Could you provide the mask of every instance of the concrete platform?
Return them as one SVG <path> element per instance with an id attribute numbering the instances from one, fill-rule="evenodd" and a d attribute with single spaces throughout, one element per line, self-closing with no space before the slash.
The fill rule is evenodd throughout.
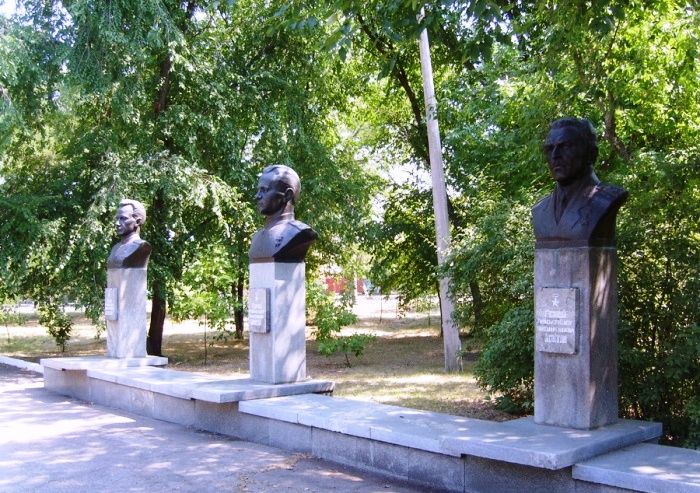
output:
<path id="1" fill-rule="evenodd" d="M 465 455 L 552 470 L 563 469 L 583 460 L 629 445 L 658 438 L 662 431 L 660 423 L 626 420 L 595 430 L 585 431 L 535 424 L 531 417 L 505 422 L 494 422 L 366 402 L 316 395 L 299 395 L 254 402 L 242 402 L 239 407 L 240 412 L 402 446 L 458 457 Z"/>
<path id="2" fill-rule="evenodd" d="M 198 429 L 312 456 L 413 484 L 430 491 L 501 493 L 505 492 L 538 493 L 545 491 L 568 493 L 626 493 L 645 490 L 628 483 L 631 487 L 619 486 L 606 479 L 606 473 L 596 466 L 580 470 L 581 479 L 572 476 L 573 468 L 599 454 L 614 453 L 615 449 L 655 439 L 662 433 L 660 424 L 625 420 L 597 430 L 585 431 L 540 425 L 527 418 L 506 422 L 491 422 L 412 409 L 320 395 L 332 392 L 333 382 L 311 381 L 294 384 L 262 384 L 246 378 L 224 378 L 153 367 L 110 368 L 100 361 L 93 365 L 84 361 L 49 362 L 44 368 L 44 384 L 46 389 L 86 401 Z M 318 392 L 314 394 L 283 395 L 288 392 Z M 590 475 L 600 473 L 601 478 L 594 481 Z M 71 366 L 79 369 L 54 369 L 62 366 Z"/>
<path id="3" fill-rule="evenodd" d="M 331 393 L 335 387 L 332 381 L 310 380 L 284 384 L 270 384 L 254 381 L 247 377 L 220 378 L 188 372 L 166 369 L 155 366 L 147 366 L 149 362 L 160 365 L 167 363 L 167 358 L 149 356 L 145 358 L 126 358 L 122 359 L 99 357 L 54 358 L 42 359 L 41 363 L 45 369 L 66 372 L 83 372 L 92 383 L 93 388 L 90 395 L 94 394 L 94 387 L 100 381 L 116 384 L 128 388 L 153 392 L 181 399 L 193 399 L 220 404 L 255 399 L 262 399 L 308 393 Z M 50 382 L 57 381 L 56 373 L 47 376 Z M 67 389 L 67 385 L 63 382 L 60 388 Z M 87 395 L 82 391 L 81 396 Z"/>
<path id="4" fill-rule="evenodd" d="M 254 399 L 261 399 L 299 394 L 322 392 L 332 392 L 334 388 L 334 383 L 330 381 L 312 380 L 283 384 L 269 384 L 254 381 L 246 377 L 236 377 L 224 379 L 187 372 L 149 367 L 122 370 L 104 369 L 88 370 L 88 376 L 94 379 L 101 380 L 181 398 L 186 399 L 194 399 L 217 403 L 235 402 Z"/>
<path id="5" fill-rule="evenodd" d="M 572 472 L 574 478 L 585 481 L 649 493 L 700 493 L 700 451 L 652 444 L 638 444 L 575 465 Z"/>
<path id="6" fill-rule="evenodd" d="M 426 493 L 424 489 L 382 476 L 356 470 L 310 456 L 229 437 L 76 400 L 44 390 L 41 375 L 0 364 L 0 493 L 132 493 L 273 492 L 296 493 L 328 492 L 345 493 Z M 8 361 L 23 369 L 25 363 L 16 359 Z"/>
<path id="7" fill-rule="evenodd" d="M 571 466 L 577 462 L 633 444 L 659 439 L 663 430 L 661 423 L 648 422 L 633 420 L 620 420 L 614 424 L 587 431 L 551 426 L 535 424 L 532 416 L 502 423 L 498 423 L 485 433 L 475 435 L 471 430 L 460 430 L 460 433 L 446 438 L 443 443 L 446 449 L 465 454 L 554 470 Z"/>
<path id="8" fill-rule="evenodd" d="M 102 368 L 126 368 L 156 366 L 163 366 L 167 365 L 168 361 L 166 357 L 150 356 L 135 358 L 112 358 L 101 356 L 87 356 L 84 357 L 45 358 L 40 360 L 40 365 L 47 368 L 51 368 L 57 370 L 84 370 Z"/>

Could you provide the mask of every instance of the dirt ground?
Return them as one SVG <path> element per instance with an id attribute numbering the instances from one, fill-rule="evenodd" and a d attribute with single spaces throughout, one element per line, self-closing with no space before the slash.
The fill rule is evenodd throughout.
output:
<path id="1" fill-rule="evenodd" d="M 478 387 L 471 370 L 476 357 L 473 353 L 464 356 L 464 372 L 451 374 L 444 373 L 442 340 L 439 336 L 439 313 L 434 305 L 431 311 L 401 313 L 396 299 L 377 296 L 358 296 L 354 310 L 359 322 L 343 330 L 345 334 L 361 332 L 374 334 L 376 338 L 359 358 L 350 355 L 351 368 L 347 366 L 344 355 L 338 354 L 328 357 L 318 354 L 311 327 L 307 332 L 307 373 L 314 378 L 332 380 L 337 384 L 333 395 L 483 419 L 504 420 L 514 417 L 495 409 L 484 391 Z M 175 322 L 167 319 L 164 329 L 163 352 L 169 359 L 169 368 L 224 376 L 248 374 L 248 340 L 217 340 L 214 333 L 198 321 Z M 62 354 L 43 327 L 39 326 L 31 308 L 24 307 L 28 322 L 19 326 L 0 326 L 0 354 L 36 362 L 45 357 L 105 354 L 105 335 L 96 340 L 96 328 L 79 312 L 69 312 L 74 320 L 73 336 Z"/>

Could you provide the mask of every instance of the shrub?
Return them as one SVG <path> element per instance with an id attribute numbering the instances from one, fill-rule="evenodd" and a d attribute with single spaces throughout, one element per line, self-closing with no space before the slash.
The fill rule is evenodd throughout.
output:
<path id="1" fill-rule="evenodd" d="M 329 357 L 339 352 L 344 354 L 347 366 L 352 366 L 348 355 L 353 354 L 356 358 L 362 355 L 367 345 L 377 338 L 373 335 L 365 334 L 355 334 L 348 336 L 339 335 L 342 328 L 357 321 L 357 317 L 350 311 L 352 296 L 342 296 L 338 299 L 332 294 L 327 292 L 322 285 L 315 283 L 310 283 L 307 287 L 307 306 L 315 329 L 314 334 L 318 344 L 318 350 L 320 354 Z"/>
<path id="2" fill-rule="evenodd" d="M 72 321 L 68 315 L 67 316 L 57 303 L 53 302 L 39 303 L 39 323 L 47 328 L 49 333 L 64 353 L 66 342 L 71 338 Z"/>

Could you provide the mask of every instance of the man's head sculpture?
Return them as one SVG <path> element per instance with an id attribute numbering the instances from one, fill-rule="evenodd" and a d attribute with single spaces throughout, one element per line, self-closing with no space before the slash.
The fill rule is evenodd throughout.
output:
<path id="1" fill-rule="evenodd" d="M 533 208 L 533 225 L 538 248 L 556 248 L 566 246 L 608 246 L 614 244 L 615 219 L 619 208 L 627 198 L 627 192 L 621 188 L 611 185 L 602 184 L 593 170 L 593 166 L 598 156 L 598 150 L 595 131 L 589 120 L 575 118 L 562 118 L 551 123 L 543 148 L 551 176 L 556 182 L 555 190 L 552 194 L 541 201 Z"/>
<path id="2" fill-rule="evenodd" d="M 294 214 L 294 207 L 299 199 L 301 188 L 301 183 L 298 175 L 293 169 L 285 165 L 278 164 L 265 167 L 261 173 L 255 198 L 258 211 L 266 217 L 265 227 L 257 232 L 252 239 L 249 257 L 251 262 L 281 262 L 286 263 L 303 262 L 309 247 L 318 237 L 317 233 L 307 225 L 295 219 Z"/>
<path id="3" fill-rule="evenodd" d="M 564 118 L 554 121 L 550 126 L 550 130 L 543 147 L 552 178 L 562 185 L 566 185 L 590 174 L 598 155 L 598 149 L 596 136 L 593 126 L 588 119 Z"/>
<path id="4" fill-rule="evenodd" d="M 124 199 L 120 201 L 115 218 L 115 224 L 117 235 L 123 238 L 133 233 L 139 233 L 141 226 L 145 223 L 146 217 L 146 211 L 144 205 L 138 201 L 130 199 Z"/>
<path id="5" fill-rule="evenodd" d="M 282 212 L 293 212 L 293 209 L 300 196 L 301 186 L 300 180 L 296 172 L 291 168 L 286 165 L 270 165 L 263 169 L 259 181 L 258 190 L 255 196 L 259 212 L 266 216 L 270 216 Z"/>
<path id="6" fill-rule="evenodd" d="M 140 238 L 140 229 L 146 219 L 146 211 L 144 205 L 139 201 L 128 199 L 122 199 L 119 204 L 115 217 L 115 228 L 120 240 L 112 249 L 107 262 L 108 269 L 119 268 L 143 268 L 147 266 L 151 251 L 151 245 Z"/>

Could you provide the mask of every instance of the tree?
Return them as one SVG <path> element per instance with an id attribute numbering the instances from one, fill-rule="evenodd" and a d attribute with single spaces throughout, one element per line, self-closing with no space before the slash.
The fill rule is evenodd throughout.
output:
<path id="1" fill-rule="evenodd" d="M 621 184 L 630 190 L 630 200 L 620 213 L 618 231 L 620 314 L 620 368 L 621 410 L 625 416 L 663 421 L 671 442 L 697 444 L 697 342 L 698 310 L 689 300 L 697 289 L 699 257 L 695 239 L 698 229 L 697 218 L 698 154 L 696 145 L 698 122 L 697 36 L 698 14 L 692 7 L 664 1 L 651 7 L 636 2 L 620 5 L 602 0 L 590 6 L 535 4 L 528 13 L 510 23 L 516 44 L 494 44 L 494 57 L 478 69 L 446 82 L 450 102 L 445 120 L 448 151 L 452 156 L 454 184 L 470 207 L 457 209 L 464 213 L 453 265 L 457 296 L 468 301 L 472 280 L 480 282 L 483 307 L 483 351 L 477 370 L 481 384 L 504 395 L 500 402 L 513 408 L 530 407 L 532 370 L 531 261 L 532 240 L 528 224 L 530 206 L 551 187 L 538 150 L 549 121 L 564 115 L 585 116 L 601 124 L 601 158 L 596 168 L 603 180 Z M 473 315 L 466 306 L 464 316 Z"/>
<path id="2" fill-rule="evenodd" d="M 235 279 L 230 279 L 240 329 L 243 287 L 247 270 L 247 245 L 256 223 L 252 200 L 257 174 L 264 164 L 279 162 L 292 164 L 302 177 L 304 192 L 299 211 L 323 236 L 309 262 L 312 268 L 325 259 L 339 257 L 340 245 L 359 242 L 368 215 L 374 180 L 364 166 L 339 139 L 332 118 L 343 108 L 346 92 L 333 59 L 320 52 L 312 64 L 307 61 L 321 33 L 317 25 L 302 29 L 281 29 L 272 21 L 282 2 L 121 2 L 108 4 L 85 0 L 64 3 L 24 2 L 28 13 L 23 23 L 10 23 L 1 48 L 9 57 L 2 62 L 11 69 L 2 74 L 4 101 L 2 122 L 10 132 L 2 147 L 3 204 L 11 212 L 0 219 L 0 229 L 7 233 L 0 249 L 3 281 L 12 292 L 50 301 L 58 293 L 85 306 L 93 317 L 100 316 L 104 274 L 103 263 L 109 249 L 110 217 L 120 197 L 129 196 L 147 203 L 149 216 L 142 235 L 154 245 L 149 272 L 149 288 L 153 303 L 149 343 L 152 355 L 161 353 L 160 340 L 167 301 L 190 282 L 186 262 L 194 262 L 213 247 L 224 248 Z M 34 69 L 40 59 L 45 70 Z"/>

